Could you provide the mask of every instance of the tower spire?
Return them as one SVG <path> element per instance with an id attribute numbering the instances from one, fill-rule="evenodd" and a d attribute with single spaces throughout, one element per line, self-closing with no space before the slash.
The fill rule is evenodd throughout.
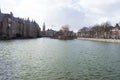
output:
<path id="1" fill-rule="evenodd" d="M 43 31 L 45 31 L 45 26 L 46 28 L 45 23 L 45 21 L 43 24 Z"/>
<path id="2" fill-rule="evenodd" d="M 1 7 L 0 9 L 0 15 L 1 13 Z"/>
<path id="3" fill-rule="evenodd" d="M 46 29 L 45 31 L 46 26 L 45 25 L 45 21 L 43 24 L 43 28 L 42 35 L 45 36 L 46 34 Z"/>

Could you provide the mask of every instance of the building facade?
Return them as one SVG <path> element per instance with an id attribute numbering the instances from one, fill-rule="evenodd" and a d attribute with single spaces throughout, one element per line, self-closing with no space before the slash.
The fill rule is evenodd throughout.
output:
<path id="1" fill-rule="evenodd" d="M 25 20 L 21 18 L 14 17 L 12 12 L 9 13 L 11 14 L 7 14 L 1 13 L 1 10 L 0 13 L 0 37 L 1 39 L 5 39 L 20 38 L 35 38 L 40 37 L 41 33 L 41 30 L 38 24 L 34 21 L 30 21 L 29 18 L 26 20 Z"/>

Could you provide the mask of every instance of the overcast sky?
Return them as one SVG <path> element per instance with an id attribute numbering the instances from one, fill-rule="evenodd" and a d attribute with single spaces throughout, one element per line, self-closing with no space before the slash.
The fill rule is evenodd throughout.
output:
<path id="1" fill-rule="evenodd" d="M 120 22 L 120 0 L 0 0 L 0 7 L 2 12 L 4 13 L 8 13 L 11 11 L 13 12 L 14 16 L 18 17 L 27 18 L 29 17 L 31 21 L 32 19 L 37 21 L 41 28 L 44 21 L 45 22 L 47 27 L 55 29 L 60 29 L 62 25 L 69 24 L 71 30 L 75 30 L 75 31 L 85 26 L 90 26 L 98 23 L 99 24 L 103 22 L 109 21 L 113 26 L 116 23 Z M 55 26 L 52 26 L 53 25 Z"/>

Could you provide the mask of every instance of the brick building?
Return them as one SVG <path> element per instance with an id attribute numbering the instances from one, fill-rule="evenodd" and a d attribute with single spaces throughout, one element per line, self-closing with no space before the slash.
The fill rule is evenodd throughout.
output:
<path id="1" fill-rule="evenodd" d="M 38 24 L 34 21 L 30 21 L 29 18 L 26 20 L 25 20 L 21 18 L 14 17 L 12 12 L 10 12 L 10 14 L 1 13 L 1 9 L 0 12 L 0 38 L 8 39 L 17 38 L 35 38 L 40 37 L 41 33 L 41 30 Z"/>

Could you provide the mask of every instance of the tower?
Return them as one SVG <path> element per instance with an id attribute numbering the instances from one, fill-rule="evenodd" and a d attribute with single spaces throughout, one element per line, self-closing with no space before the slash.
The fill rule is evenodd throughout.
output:
<path id="1" fill-rule="evenodd" d="M 1 13 L 1 7 L 0 9 L 0 15 Z"/>
<path id="2" fill-rule="evenodd" d="M 45 23 L 44 21 L 43 26 L 43 32 L 45 32 L 45 27 L 46 29 Z"/>
<path id="3" fill-rule="evenodd" d="M 43 24 L 42 36 L 45 36 L 46 35 L 45 26 L 46 28 L 45 23 L 45 21 Z"/>

